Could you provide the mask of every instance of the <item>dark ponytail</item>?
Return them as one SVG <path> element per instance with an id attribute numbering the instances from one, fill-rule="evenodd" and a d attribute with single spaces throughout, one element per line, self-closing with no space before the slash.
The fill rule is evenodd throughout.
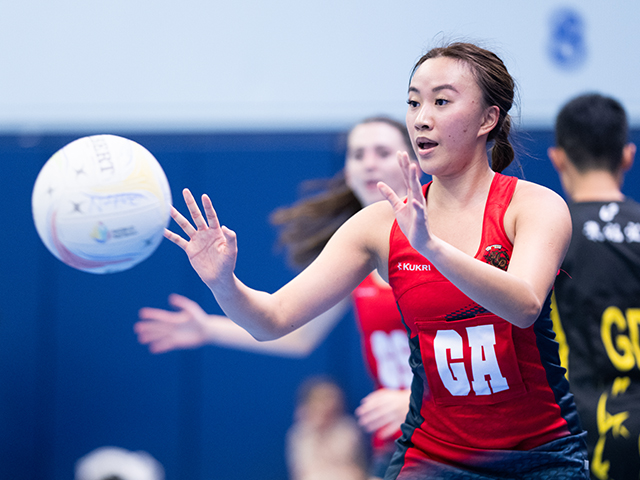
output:
<path id="1" fill-rule="evenodd" d="M 507 114 L 504 118 L 501 126 L 497 125 L 493 132 L 497 129 L 497 133 L 494 139 L 494 144 L 491 150 L 491 167 L 493 171 L 500 173 L 511 164 L 515 156 L 514 149 L 509 139 L 509 136 L 511 128 L 511 117 Z"/>

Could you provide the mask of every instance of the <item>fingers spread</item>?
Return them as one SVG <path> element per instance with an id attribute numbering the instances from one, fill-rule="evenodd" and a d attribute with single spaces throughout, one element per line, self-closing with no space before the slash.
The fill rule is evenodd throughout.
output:
<path id="1" fill-rule="evenodd" d="M 174 220 L 183 230 L 191 238 L 196 232 L 196 230 L 190 223 L 176 208 L 172 206 L 171 209 L 171 216 Z"/>
<path id="2" fill-rule="evenodd" d="M 196 227 L 199 230 L 208 228 L 206 221 L 201 212 L 190 190 L 185 188 L 183 191 L 183 196 L 188 209 Z"/>
<path id="3" fill-rule="evenodd" d="M 411 181 L 410 176 L 410 169 L 411 163 L 408 156 L 407 152 L 403 152 L 399 151 L 397 155 L 398 162 L 401 168 L 403 176 L 407 189 L 409 190 Z"/>
<path id="4" fill-rule="evenodd" d="M 377 186 L 379 190 L 385 198 L 391 205 L 395 210 L 398 205 L 403 203 L 397 195 L 394 190 L 383 182 L 378 182 Z"/>
<path id="5" fill-rule="evenodd" d="M 203 207 L 206 215 L 208 224 L 210 228 L 219 228 L 220 226 L 218 218 L 211 201 L 208 195 L 204 194 L 202 198 Z"/>
<path id="6" fill-rule="evenodd" d="M 164 232 L 164 237 L 180 247 L 184 250 L 185 250 L 188 244 L 188 242 L 184 239 L 183 238 L 167 229 L 165 229 Z"/>
<path id="7" fill-rule="evenodd" d="M 176 294 L 171 294 L 169 297 L 169 301 L 170 305 L 186 312 L 193 317 L 200 315 L 204 315 L 206 313 L 202 309 L 198 303 L 184 296 Z"/>
<path id="8" fill-rule="evenodd" d="M 138 336 L 139 343 L 146 344 L 153 343 L 159 339 L 164 338 L 167 334 L 167 330 L 156 324 L 149 322 L 137 322 L 135 332 Z"/>
<path id="9" fill-rule="evenodd" d="M 156 320 L 165 321 L 169 317 L 171 313 L 176 313 L 174 312 L 170 312 L 166 310 L 156 308 L 148 307 L 144 307 L 139 310 L 138 315 L 140 319 L 149 320 Z"/>
<path id="10" fill-rule="evenodd" d="M 423 199 L 422 190 L 422 184 L 421 186 L 417 165 L 411 164 L 409 168 L 409 182 L 407 186 L 411 189 L 412 196 L 416 199 Z"/>
<path id="11" fill-rule="evenodd" d="M 230 249 L 235 251 L 237 248 L 237 238 L 236 233 L 225 226 L 224 225 L 221 229 L 226 241 L 228 246 Z"/>

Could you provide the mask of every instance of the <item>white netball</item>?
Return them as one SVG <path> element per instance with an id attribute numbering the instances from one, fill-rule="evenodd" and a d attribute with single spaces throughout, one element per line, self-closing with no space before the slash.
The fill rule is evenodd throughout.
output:
<path id="1" fill-rule="evenodd" d="M 101 274 L 122 271 L 132 267 L 149 257 L 162 241 L 163 232 L 170 220 L 171 195 L 168 181 L 162 167 L 150 152 L 136 142 L 115 135 L 94 135 L 77 139 L 56 152 L 45 164 L 37 177 L 32 194 L 32 210 L 35 226 L 41 239 L 50 252 L 67 265 L 79 270 Z"/>

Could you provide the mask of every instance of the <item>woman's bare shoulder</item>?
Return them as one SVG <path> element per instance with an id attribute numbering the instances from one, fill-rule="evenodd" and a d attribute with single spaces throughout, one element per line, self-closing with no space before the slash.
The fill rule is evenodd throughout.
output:
<path id="1" fill-rule="evenodd" d="M 363 233 L 365 232 L 374 236 L 383 235 L 387 238 L 395 218 L 392 208 L 388 201 L 384 200 L 370 205 L 364 208 L 352 217 L 353 223 L 357 225 L 357 228 L 362 228 Z"/>
<path id="2" fill-rule="evenodd" d="M 567 208 L 565 200 L 557 193 L 551 189 L 542 185 L 529 181 L 518 179 L 512 202 L 513 203 L 527 209 L 546 208 L 554 206 L 563 210 Z"/>
<path id="3" fill-rule="evenodd" d="M 542 185 L 519 179 L 510 205 L 504 219 L 504 225 L 508 235 L 512 239 L 516 231 L 526 225 L 535 228 L 558 228 L 563 231 L 571 229 L 571 222 L 568 207 L 564 199 L 557 193 L 551 189 Z"/>

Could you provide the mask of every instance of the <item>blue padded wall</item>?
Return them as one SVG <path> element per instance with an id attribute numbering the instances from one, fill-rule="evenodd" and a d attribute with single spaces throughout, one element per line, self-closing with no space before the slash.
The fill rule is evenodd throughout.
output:
<path id="1" fill-rule="evenodd" d="M 292 419 L 295 389 L 306 376 L 317 373 L 332 374 L 346 389 L 350 410 L 372 388 L 361 359 L 357 330 L 349 313 L 318 350 L 303 360 L 270 357 L 213 347 L 154 355 L 137 343 L 132 327 L 142 306 L 167 307 L 167 295 L 175 291 L 199 301 L 210 313 L 221 313 L 209 292 L 191 268 L 183 252 L 165 240 L 151 257 L 129 271 L 108 275 L 94 275 L 73 270 L 55 259 L 40 242 L 31 219 L 31 190 L 40 168 L 57 149 L 81 135 L 51 135 L 43 136 L 0 136 L 2 210 L 0 217 L 3 226 L 0 289 L 0 478 L 62 480 L 72 478 L 75 459 L 102 445 L 113 445 L 149 452 L 165 465 L 167 480 L 243 479 L 285 479 L 284 435 Z M 167 173 L 176 206 L 184 212 L 181 189 L 188 186 L 197 194 L 210 193 L 222 222 L 237 232 L 239 241 L 238 276 L 251 286 L 273 292 L 294 274 L 274 247 L 276 232 L 266 221 L 271 210 L 296 199 L 300 180 L 331 176 L 342 166 L 343 153 L 338 132 L 302 133 L 141 135 L 114 132 L 140 142 L 154 154 Z M 550 131 L 530 131 L 520 136 L 524 177 L 560 191 L 560 185 L 547 159 L 546 150 L 553 140 Z M 625 192 L 638 200 L 639 166 L 628 175 Z M 638 143 L 640 132 L 633 132 Z"/>

